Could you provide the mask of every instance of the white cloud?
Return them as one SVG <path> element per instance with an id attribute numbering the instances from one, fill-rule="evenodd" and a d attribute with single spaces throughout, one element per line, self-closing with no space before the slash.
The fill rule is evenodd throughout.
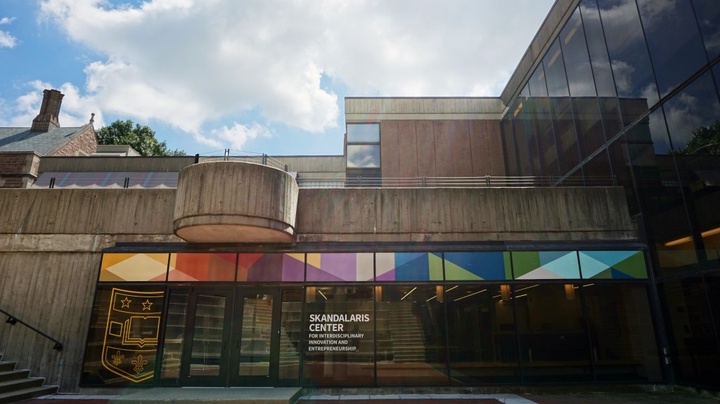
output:
<path id="1" fill-rule="evenodd" d="M 205 138 L 200 141 L 214 147 L 218 147 L 228 145 L 230 149 L 237 150 L 242 150 L 247 141 L 262 136 L 271 136 L 270 130 L 258 124 L 255 124 L 247 126 L 236 122 L 233 126 L 229 127 L 225 126 L 211 131 L 211 139 L 214 138 L 221 140 L 216 142 L 208 141 L 209 139 Z"/>
<path id="2" fill-rule="evenodd" d="M 17 39 L 7 31 L 0 30 L 0 48 L 14 48 L 17 44 Z M 4 17 L 0 19 L 0 25 L 6 25 L 12 23 L 14 20 L 14 18 Z"/>
<path id="3" fill-rule="evenodd" d="M 70 39 L 107 57 L 86 65 L 86 98 L 108 113 L 147 120 L 154 119 L 173 125 L 209 144 L 225 141 L 223 130 L 205 130 L 210 123 L 258 111 L 265 125 L 280 124 L 311 132 L 322 132 L 339 126 L 339 97 L 331 85 L 340 85 L 352 95 L 422 96 L 441 95 L 499 95 L 553 1 L 523 0 L 490 3 L 474 0 L 399 0 L 390 2 L 371 0 L 219 0 L 147 1 L 138 6 L 124 5 L 114 7 L 101 0 L 42 0 L 42 16 L 57 23 Z M 241 135 L 233 139 L 250 139 Z"/>

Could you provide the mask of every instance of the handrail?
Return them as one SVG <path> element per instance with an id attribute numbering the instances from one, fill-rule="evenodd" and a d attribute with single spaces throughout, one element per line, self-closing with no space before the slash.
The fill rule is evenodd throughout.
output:
<path id="1" fill-rule="evenodd" d="M 63 345 L 61 342 L 50 336 L 32 326 L 21 320 L 9 313 L 1 309 L 0 308 L 0 312 L 8 316 L 6 323 L 11 324 L 9 325 L 14 325 L 18 322 L 23 325 L 35 332 L 54 342 L 53 350 L 62 351 Z"/>

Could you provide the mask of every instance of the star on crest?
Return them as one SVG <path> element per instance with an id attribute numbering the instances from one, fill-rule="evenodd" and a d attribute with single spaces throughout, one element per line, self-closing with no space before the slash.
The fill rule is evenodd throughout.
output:
<path id="1" fill-rule="evenodd" d="M 131 300 L 127 297 L 126 297 L 122 300 L 121 301 L 122 305 L 121 308 L 129 308 Z"/>
<path id="2" fill-rule="evenodd" d="M 149 301 L 149 299 L 146 300 L 146 301 L 142 303 L 143 307 L 143 311 L 147 310 L 150 311 L 153 303 Z"/>

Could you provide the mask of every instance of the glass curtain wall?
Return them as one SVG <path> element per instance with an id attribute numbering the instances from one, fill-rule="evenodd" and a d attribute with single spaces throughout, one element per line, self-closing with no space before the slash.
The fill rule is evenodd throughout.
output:
<path id="1" fill-rule="evenodd" d="M 506 150 L 514 156 L 507 168 L 510 175 L 549 175 L 558 167 L 560 176 L 584 175 L 586 184 L 593 185 L 592 179 L 609 175 L 613 183 L 625 187 L 630 213 L 650 251 L 650 257 L 668 329 L 677 382 L 717 386 L 720 379 L 720 341 L 717 305 L 712 296 L 718 296 L 716 279 L 720 270 L 720 212 L 716 207 L 720 201 L 720 98 L 720 2 L 709 0 L 582 0 L 548 48 L 520 95 L 513 101 L 503 124 Z M 524 158 L 543 163 L 538 165 L 526 164 Z M 526 135 L 531 127 L 535 137 Z M 569 110 L 573 120 L 565 120 Z"/>

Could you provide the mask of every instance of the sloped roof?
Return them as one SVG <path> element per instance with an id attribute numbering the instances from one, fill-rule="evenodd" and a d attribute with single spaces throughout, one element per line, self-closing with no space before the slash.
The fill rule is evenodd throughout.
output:
<path id="1" fill-rule="evenodd" d="M 75 134 L 85 127 L 76 127 L 56 128 L 46 132 L 32 132 L 29 127 L 0 127 L 0 152 L 9 151 L 14 151 L 35 152 L 40 155 L 46 155 L 72 139 Z"/>

